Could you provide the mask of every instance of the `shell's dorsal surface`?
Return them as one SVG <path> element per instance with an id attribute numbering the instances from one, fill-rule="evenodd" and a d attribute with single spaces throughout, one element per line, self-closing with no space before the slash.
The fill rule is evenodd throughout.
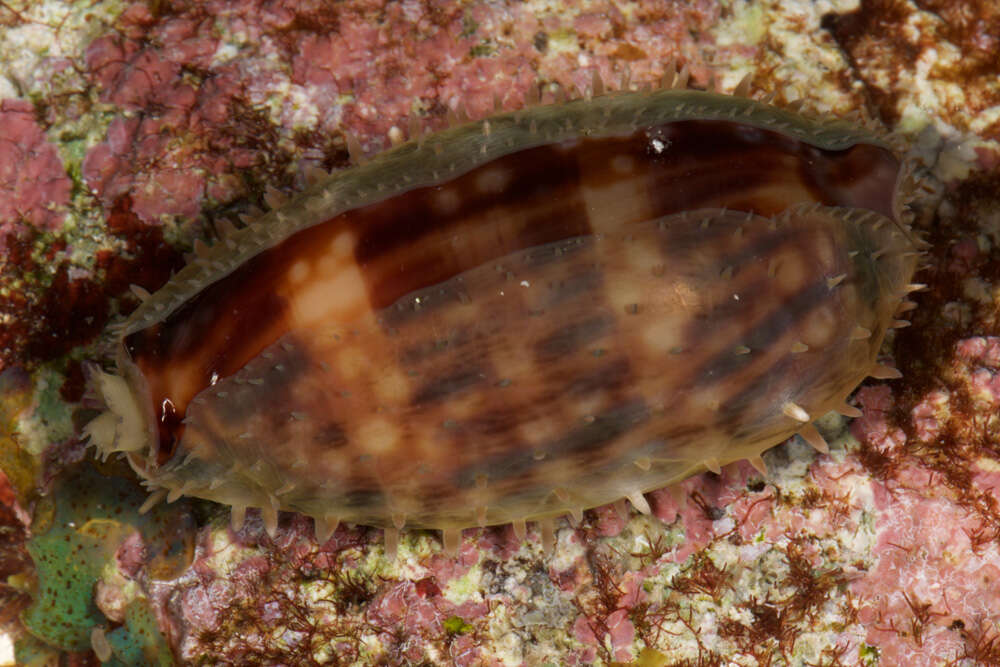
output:
<path id="1" fill-rule="evenodd" d="M 642 493 L 743 457 L 758 462 L 761 452 L 798 432 L 823 446 L 810 421 L 839 406 L 865 376 L 889 371 L 875 364 L 879 347 L 905 297 L 918 255 L 904 219 L 908 179 L 900 158 L 881 137 L 841 122 L 812 120 L 750 99 L 688 89 L 624 93 L 506 113 L 412 141 L 339 173 L 205 251 L 119 326 L 117 372 L 91 374 L 108 410 L 86 429 L 103 452 L 122 451 L 152 486 L 230 504 L 236 517 L 258 506 L 272 531 L 278 509 L 306 512 L 326 531 L 340 520 L 390 528 L 412 526 L 444 529 L 545 519 L 627 498 L 643 509 Z"/>

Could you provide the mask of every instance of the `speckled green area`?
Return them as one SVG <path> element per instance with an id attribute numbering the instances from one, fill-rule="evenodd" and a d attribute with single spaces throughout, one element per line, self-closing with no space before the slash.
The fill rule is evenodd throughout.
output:
<path id="1" fill-rule="evenodd" d="M 92 628 L 106 621 L 93 600 L 93 589 L 101 570 L 114 554 L 109 545 L 122 537 L 120 526 L 106 523 L 98 518 L 88 519 L 81 530 L 76 530 L 68 515 L 72 511 L 63 506 L 57 513 L 56 522 L 48 533 L 31 541 L 28 550 L 36 565 L 39 582 L 35 601 L 22 615 L 23 623 L 32 633 L 57 648 L 78 651 L 90 647 L 89 634 Z"/>
<path id="2" fill-rule="evenodd" d="M 106 667 L 166 667 L 176 664 L 164 639 L 157 628 L 156 621 L 146 599 L 138 599 L 131 603 L 125 614 L 124 624 L 106 635 L 107 640 L 113 651 L 111 658 L 102 664 Z M 60 651 L 31 635 L 22 635 L 15 643 L 17 665 L 24 667 L 48 667 L 60 663 Z"/>
<path id="3" fill-rule="evenodd" d="M 134 667 L 149 665 L 163 667 L 175 664 L 165 640 L 159 631 L 154 617 L 146 599 L 137 599 L 131 603 L 126 611 L 124 625 L 107 634 L 107 639 L 113 650 L 113 658 L 104 665 Z"/>
<path id="4" fill-rule="evenodd" d="M 27 550 L 35 562 L 37 581 L 33 603 L 20 615 L 24 626 L 43 643 L 59 649 L 77 651 L 90 648 L 91 631 L 98 626 L 109 627 L 109 622 L 97 607 L 94 598 L 95 585 L 107 570 L 114 572 L 116 552 L 124 539 L 136 530 L 140 531 L 154 561 L 152 570 L 165 574 L 187 564 L 191 544 L 179 537 L 178 529 L 188 523 L 183 507 L 160 508 L 142 516 L 137 511 L 147 496 L 136 483 L 125 477 L 100 473 L 89 463 L 84 463 L 71 474 L 64 475 L 54 490 L 51 524 L 46 528 L 36 517 L 37 534 L 27 543 Z M 163 641 L 148 610 L 143 610 L 142 598 L 138 597 L 127 606 L 125 624 L 109 634 L 109 643 L 126 658 L 124 664 L 141 664 L 127 656 L 161 653 Z M 37 648 L 29 645 L 22 650 L 34 652 Z"/>

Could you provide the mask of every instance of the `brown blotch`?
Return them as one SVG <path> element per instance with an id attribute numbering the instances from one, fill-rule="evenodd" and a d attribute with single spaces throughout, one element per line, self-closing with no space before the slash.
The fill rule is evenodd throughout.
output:
<path id="1" fill-rule="evenodd" d="M 549 146 L 541 146 L 502 157 L 435 187 L 420 188 L 365 208 L 356 255 L 359 264 L 373 266 L 368 276 L 373 307 L 380 308 L 390 305 L 403 295 L 423 287 L 441 282 L 473 266 L 524 248 L 590 233 L 588 214 L 578 188 L 580 177 L 575 154 Z M 511 177 L 502 192 L 481 191 L 476 182 L 482 172 L 495 169 L 506 171 Z M 461 195 L 454 210 L 444 215 L 435 202 L 443 187 Z M 495 234 L 480 237 L 477 227 L 495 227 Z M 450 237 L 457 246 L 454 252 L 441 252 L 450 246 L 439 241 Z M 517 202 L 518 215 L 508 217 L 511 204 Z M 387 264 L 386 271 L 380 270 L 377 264 Z M 420 284 L 413 284 L 418 275 Z"/>
<path id="2" fill-rule="evenodd" d="M 543 449 L 551 455 L 570 453 L 582 453 L 599 448 L 646 421 L 650 415 L 650 410 L 642 399 L 634 399 L 596 415 L 590 420 L 572 430 L 565 436 L 547 445 Z"/>
<path id="3" fill-rule="evenodd" d="M 337 449 L 343 447 L 348 444 L 348 440 L 346 432 L 340 423 L 331 420 L 318 428 L 314 436 L 314 440 L 318 443 L 329 449 Z"/>
<path id="4" fill-rule="evenodd" d="M 730 344 L 717 356 L 694 368 L 681 386 L 708 386 L 712 384 L 726 382 L 729 375 L 746 367 L 752 361 L 753 355 L 736 355 L 732 351 L 738 344 L 745 344 L 753 350 L 767 350 L 788 331 L 804 320 L 813 311 L 824 304 L 829 292 L 823 281 L 808 286 L 790 298 L 780 303 L 778 307 L 764 319 L 750 329 L 739 329 L 735 331 Z M 695 340 L 700 333 L 700 329 L 696 324 L 692 324 L 687 334 L 688 340 Z M 760 374 L 770 382 L 777 375 L 769 372 Z"/>
<path id="5" fill-rule="evenodd" d="M 581 350 L 586 345 L 595 341 L 608 334 L 615 327 L 615 319 L 608 315 L 599 315 L 584 320 L 569 324 L 535 343 L 534 350 L 537 362 L 543 364 Z"/>
<path id="6" fill-rule="evenodd" d="M 618 392 L 626 388 L 631 382 L 633 378 L 631 364 L 627 358 L 619 358 L 590 370 L 569 380 L 559 392 L 571 396 L 585 396 L 599 391 Z"/>
<path id="7" fill-rule="evenodd" d="M 440 377 L 434 378 L 422 385 L 412 399 L 412 404 L 421 406 L 444 399 L 449 398 L 485 381 L 485 375 L 480 368 L 460 368 Z"/>
<path id="8" fill-rule="evenodd" d="M 448 334 L 435 340 L 422 340 L 406 347 L 402 348 L 399 354 L 399 359 L 402 365 L 406 367 L 419 363 L 425 362 L 444 354 L 448 354 L 472 342 L 472 337 L 470 327 L 452 328 Z"/>
<path id="9" fill-rule="evenodd" d="M 545 310 L 563 305 L 577 297 L 595 293 L 604 283 L 603 273 L 598 266 L 585 266 L 574 273 L 551 284 L 540 307 Z"/>

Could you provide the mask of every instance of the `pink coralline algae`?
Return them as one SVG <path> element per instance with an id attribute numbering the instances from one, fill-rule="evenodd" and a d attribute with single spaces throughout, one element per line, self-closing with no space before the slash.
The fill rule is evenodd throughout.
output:
<path id="1" fill-rule="evenodd" d="M 442 5 L 429 12 L 404 3 L 354 2 L 333 7 L 322 3 L 248 3 L 235 0 L 217 0 L 185 11 L 166 6 L 132 5 L 118 18 L 115 31 L 91 42 L 85 54 L 87 80 L 99 91 L 101 100 L 132 113 L 114 118 L 104 140 L 91 148 L 83 163 L 83 177 L 106 207 L 125 194 L 130 195 L 137 215 L 148 224 L 161 221 L 164 216 L 195 217 L 206 202 L 226 204 L 248 194 L 259 196 L 266 182 L 253 182 L 251 169 L 265 176 L 267 185 L 281 189 L 302 186 L 302 171 L 308 166 L 339 167 L 347 160 L 343 132 L 352 131 L 369 151 L 385 147 L 387 131 L 416 115 L 431 128 L 443 126 L 447 110 L 462 110 L 479 117 L 491 112 L 497 102 L 506 109 L 522 108 L 540 75 L 567 88 L 589 86 L 591 74 L 568 54 L 558 53 L 538 60 L 548 52 L 548 34 L 563 28 L 558 16 L 537 17 L 519 6 L 505 7 Z M 581 18 L 581 40 L 595 51 L 594 66 L 610 80 L 618 76 L 611 64 L 617 58 L 635 62 L 636 77 L 658 66 L 655 61 L 692 39 L 687 30 L 705 28 L 718 13 L 713 3 L 676 13 L 649 6 L 629 23 L 608 4 Z M 602 46 L 600 13 L 612 16 L 611 31 L 627 31 L 628 48 Z M 690 64 L 693 78 L 705 80 L 708 69 L 695 59 Z"/>
<path id="2" fill-rule="evenodd" d="M 119 197 L 131 191 L 135 210 L 140 211 L 148 222 L 163 214 L 194 216 L 199 212 L 204 190 L 204 177 L 199 171 L 180 168 L 162 168 L 154 175 L 132 175 L 124 166 L 129 163 L 148 161 L 164 155 L 171 140 L 167 125 L 156 121 L 120 118 L 113 121 L 108 131 L 108 139 L 90 152 L 83 163 L 83 172 L 90 186 L 98 191 L 106 204 L 111 204 Z"/>
<path id="3" fill-rule="evenodd" d="M 647 597 L 641 587 L 645 576 L 642 572 L 625 573 L 621 581 L 614 583 L 614 602 L 605 609 L 606 615 L 595 618 L 582 614 L 574 622 L 571 632 L 576 639 L 588 647 L 577 655 L 585 662 L 593 661 L 597 654 L 597 647 L 609 642 L 613 659 L 628 662 L 632 656 L 632 645 L 636 638 L 636 629 L 633 620 L 635 607 L 644 602 Z M 595 582 L 586 580 L 585 586 L 593 586 Z M 598 582 L 606 585 L 610 582 Z"/>
<path id="4" fill-rule="evenodd" d="M 196 218 L 205 200 L 226 203 L 247 192 L 236 171 L 276 160 L 268 133 L 253 127 L 260 114 L 249 111 L 249 104 L 262 102 L 262 93 L 253 88 L 270 79 L 255 67 L 266 67 L 260 60 L 246 59 L 213 66 L 213 57 L 219 45 L 206 16 L 154 21 L 145 5 L 134 5 L 120 19 L 121 32 L 96 39 L 88 48 L 86 58 L 90 81 L 100 90 L 102 100 L 129 111 L 145 111 L 137 115 L 117 117 L 109 126 L 105 140 L 90 149 L 82 164 L 84 178 L 106 206 L 129 194 L 136 214 L 145 222 L 157 222 L 165 215 Z"/>
<path id="5" fill-rule="evenodd" d="M 914 327 L 899 333 L 895 351 L 909 382 L 901 387 L 875 386 L 864 388 L 855 395 L 864 415 L 851 424 L 851 431 L 861 444 L 855 459 L 871 476 L 875 538 L 866 575 L 851 582 L 867 644 L 878 648 L 881 661 L 891 664 L 934 665 L 994 664 L 1000 659 L 996 594 L 1000 573 L 1000 478 L 997 454 L 1000 449 L 997 406 L 1000 401 L 1000 342 L 995 299 L 968 299 L 969 290 L 996 294 L 996 252 L 985 253 L 979 243 L 960 233 L 954 241 L 935 240 L 926 275 L 931 288 L 914 314 Z M 972 181 L 950 197 L 961 207 L 953 216 L 967 215 L 968 193 L 983 185 Z M 983 175 L 987 184 L 995 177 Z"/>
<path id="6" fill-rule="evenodd" d="M 864 387 L 857 392 L 856 397 L 857 402 L 863 407 L 863 415 L 851 423 L 851 432 L 858 438 L 867 440 L 884 455 L 893 452 L 897 452 L 905 441 L 906 437 L 903 431 L 889 422 L 890 412 L 894 406 L 891 388 L 885 385 Z"/>
<path id="7" fill-rule="evenodd" d="M 977 528 L 978 520 L 952 501 L 928 496 L 926 492 L 908 488 L 891 491 L 882 485 L 875 485 L 876 507 L 881 510 L 875 554 L 875 567 L 850 587 L 861 601 L 859 619 L 868 629 L 866 641 L 881 648 L 882 659 L 898 665 L 925 664 L 926 656 L 961 655 L 963 638 L 949 627 L 957 617 L 967 623 L 995 621 L 995 589 L 1000 581 L 1000 569 L 994 564 L 998 555 L 996 545 L 989 545 L 987 553 L 973 551 L 970 536 Z M 920 470 L 902 472 L 910 477 L 920 477 Z M 925 484 L 934 481 L 924 475 Z"/>
<path id="8" fill-rule="evenodd" d="M 188 36 L 184 48 L 160 50 L 140 47 L 136 41 L 117 36 L 98 38 L 88 49 L 87 62 L 92 79 L 101 91 L 103 99 L 127 110 L 156 108 L 158 113 L 116 118 L 108 128 L 106 139 L 88 152 L 82 164 L 83 175 L 105 205 L 109 205 L 123 195 L 131 195 L 135 212 L 145 221 L 152 222 L 166 214 L 189 217 L 197 215 L 206 196 L 228 201 L 241 191 L 224 174 L 251 163 L 237 148 L 224 156 L 207 153 L 206 134 L 227 118 L 224 109 L 235 93 L 231 86 L 232 78 L 223 72 L 198 88 L 189 82 L 181 68 L 207 68 L 216 45 L 209 39 L 195 34 L 198 26 L 188 21 L 179 20 L 163 26 L 164 37 L 181 35 Z"/>
<path id="9" fill-rule="evenodd" d="M 994 406 L 1000 404 L 1000 336 L 978 336 L 962 340 L 957 346 L 957 356 L 975 366 L 971 371 L 970 383 L 975 397 Z"/>
<path id="10" fill-rule="evenodd" d="M 65 207 L 68 203 L 72 184 L 66 173 L 61 159 L 55 146 L 49 142 L 43 130 L 35 120 L 35 111 L 32 103 L 22 100 L 6 99 L 0 101 L 0 249 L 5 249 L 8 236 L 21 234 L 30 229 L 53 231 L 58 229 L 65 215 Z"/>
<path id="11" fill-rule="evenodd" d="M 235 543 L 220 550 L 206 541 L 191 568 L 195 579 L 171 605 L 176 611 L 177 628 L 183 646 L 190 647 L 183 657 L 193 660 L 207 651 L 228 662 L 267 656 L 279 661 L 309 660 L 317 646 L 329 645 L 341 659 L 361 659 L 365 647 L 358 636 L 371 634 L 391 653 L 394 661 L 417 661 L 426 656 L 427 645 L 434 645 L 449 656 L 449 665 L 483 665 L 480 633 L 493 606 L 483 599 L 453 603 L 443 590 L 449 582 L 464 575 L 480 555 L 471 543 L 456 559 L 432 556 L 423 577 L 405 578 L 373 577 L 360 566 L 367 532 L 340 529 L 324 544 L 316 545 L 307 522 L 294 519 L 273 544 L 265 537 L 260 523 L 248 518 L 248 526 L 237 534 L 230 534 Z M 265 545 L 269 548 L 243 559 L 225 575 L 219 573 L 217 559 L 228 559 L 226 552 L 236 545 L 251 549 Z M 269 635 L 283 631 L 285 648 L 276 648 Z"/>

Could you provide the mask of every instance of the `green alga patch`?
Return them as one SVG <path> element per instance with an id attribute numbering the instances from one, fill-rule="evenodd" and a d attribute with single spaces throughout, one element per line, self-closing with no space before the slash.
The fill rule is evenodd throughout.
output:
<path id="1" fill-rule="evenodd" d="M 491 57 L 497 54 L 497 49 L 496 45 L 487 41 L 471 46 L 469 53 L 470 57 Z"/>
<path id="2" fill-rule="evenodd" d="M 99 626 L 106 629 L 112 625 L 96 605 L 94 598 L 95 586 L 106 571 L 115 571 L 117 551 L 127 537 L 138 530 L 152 559 L 146 566 L 153 575 L 173 575 L 189 561 L 192 549 L 190 538 L 184 539 L 182 535 L 191 533 L 185 505 L 161 506 L 142 516 L 138 511 L 147 496 L 135 481 L 111 467 L 100 472 L 89 460 L 62 476 L 46 503 L 51 509 L 50 517 L 36 517 L 35 534 L 25 545 L 35 564 L 37 583 L 33 591 L 33 603 L 20 615 L 24 627 L 44 644 L 61 650 L 76 651 L 90 649 L 92 631 Z M 120 664 L 144 664 L 131 658 L 138 655 L 169 655 L 139 589 L 135 587 L 127 607 L 125 623 L 108 633 L 108 640 Z"/>
<path id="3" fill-rule="evenodd" d="M 462 18 L 462 30 L 459 36 L 462 38 L 472 37 L 477 31 L 479 27 L 478 22 L 474 20 L 470 14 L 467 11 Z"/>
<path id="4" fill-rule="evenodd" d="M 104 664 L 139 665 L 153 665 L 164 667 L 174 664 L 169 648 L 157 625 L 148 601 L 143 598 L 132 602 L 126 610 L 124 625 L 107 634 L 107 640 L 113 651 L 113 660 Z"/>
<path id="5" fill-rule="evenodd" d="M 859 649 L 859 657 L 863 664 L 872 666 L 879 664 L 880 652 L 877 647 L 862 643 Z"/>
<path id="6" fill-rule="evenodd" d="M 29 541 L 27 549 L 35 564 L 38 582 L 34 603 L 22 613 L 22 621 L 28 630 L 49 644 L 63 650 L 80 651 L 90 647 L 90 633 L 94 627 L 104 624 L 106 620 L 93 599 L 93 590 L 103 568 L 114 555 L 114 549 L 124 535 L 120 524 L 99 518 L 88 519 L 79 529 L 68 517 L 65 508 L 59 508 L 54 523 L 47 534 Z"/>
<path id="7" fill-rule="evenodd" d="M 458 616 L 451 616 L 444 620 L 443 626 L 446 632 L 451 635 L 466 634 L 472 631 L 474 628 Z"/>

